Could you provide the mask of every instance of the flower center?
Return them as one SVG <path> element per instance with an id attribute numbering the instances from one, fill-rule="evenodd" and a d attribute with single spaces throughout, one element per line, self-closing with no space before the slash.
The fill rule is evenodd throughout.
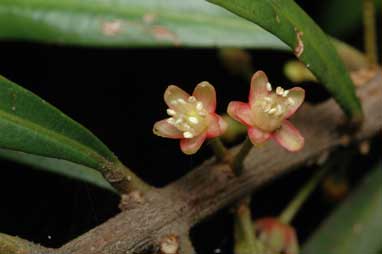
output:
<path id="1" fill-rule="evenodd" d="M 208 127 L 208 123 L 207 118 L 208 113 L 205 109 L 202 102 L 197 100 L 194 96 L 189 96 L 187 101 L 181 98 L 176 99 L 170 102 L 174 107 L 167 109 L 167 114 L 171 117 L 166 121 L 170 124 L 174 126 L 179 130 L 183 132 L 184 138 L 192 138 L 198 135 L 204 131 Z"/>
<path id="2" fill-rule="evenodd" d="M 281 87 L 277 87 L 275 92 L 271 93 L 268 95 L 258 99 L 252 107 L 253 116 L 253 120 L 256 126 L 264 131 L 271 132 L 279 128 L 280 128 L 283 119 L 288 111 L 290 106 L 293 106 L 295 102 L 294 99 L 289 96 L 289 90 L 285 90 Z M 267 85 L 267 89 L 270 93 L 272 89 L 270 82 Z"/>

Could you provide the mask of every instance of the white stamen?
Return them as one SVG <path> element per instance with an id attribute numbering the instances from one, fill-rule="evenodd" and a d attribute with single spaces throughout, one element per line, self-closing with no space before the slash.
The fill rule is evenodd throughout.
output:
<path id="1" fill-rule="evenodd" d="M 190 96 L 188 99 L 189 102 L 192 103 L 197 101 L 195 97 L 194 96 Z"/>
<path id="2" fill-rule="evenodd" d="M 188 138 L 193 138 L 193 136 L 194 136 L 191 132 L 187 131 L 183 133 L 184 138 L 190 139 Z"/>
<path id="3" fill-rule="evenodd" d="M 269 110 L 268 113 L 269 114 L 274 114 L 276 112 L 276 108 L 273 108 Z"/>
<path id="4" fill-rule="evenodd" d="M 287 97 L 289 93 L 289 90 L 285 90 L 283 94 L 282 95 L 283 97 Z"/>
<path id="5" fill-rule="evenodd" d="M 185 100 L 181 98 L 180 97 L 177 101 L 181 104 L 186 104 Z"/>
<path id="6" fill-rule="evenodd" d="M 191 115 L 188 119 L 190 123 L 194 124 L 198 124 L 199 122 L 198 118 L 192 116 Z"/>
<path id="7" fill-rule="evenodd" d="M 288 102 L 290 105 L 294 105 L 295 104 L 295 100 L 289 97 L 288 98 Z"/>
<path id="8" fill-rule="evenodd" d="M 176 118 L 175 124 L 177 125 L 183 122 L 183 119 L 182 118 L 178 118 L 177 120 Z"/>
<path id="9" fill-rule="evenodd" d="M 171 117 L 172 118 L 167 119 L 167 122 L 172 125 L 175 125 L 175 119 Z"/>
<path id="10" fill-rule="evenodd" d="M 167 109 L 167 114 L 171 116 L 172 116 L 176 115 L 176 111 L 172 109 Z"/>
<path id="11" fill-rule="evenodd" d="M 267 81 L 266 88 L 270 93 L 272 90 L 272 85 L 268 82 Z"/>
<path id="12" fill-rule="evenodd" d="M 175 100 L 172 100 L 171 103 L 173 105 L 175 105 L 179 103 Z"/>
<path id="13" fill-rule="evenodd" d="M 207 113 L 203 111 L 199 111 L 198 114 L 201 116 L 206 116 L 207 114 Z"/>
<path id="14" fill-rule="evenodd" d="M 283 114 L 284 112 L 284 111 L 281 105 L 279 103 L 277 106 L 277 111 L 276 115 L 279 116 Z"/>
<path id="15" fill-rule="evenodd" d="M 183 128 L 184 128 L 188 130 L 192 129 L 191 126 L 186 123 L 183 123 Z"/>
<path id="16" fill-rule="evenodd" d="M 277 87 L 276 90 L 276 94 L 279 95 L 283 95 L 284 91 L 285 90 L 281 87 Z"/>
<path id="17" fill-rule="evenodd" d="M 196 109 L 199 111 L 203 109 L 203 103 L 199 101 L 198 101 L 196 105 Z"/>

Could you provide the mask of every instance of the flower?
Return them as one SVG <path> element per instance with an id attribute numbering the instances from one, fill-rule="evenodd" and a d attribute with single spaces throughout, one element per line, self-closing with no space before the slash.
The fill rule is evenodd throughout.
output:
<path id="1" fill-rule="evenodd" d="M 277 218 L 263 218 L 255 221 L 254 226 L 254 230 L 257 238 L 266 248 L 271 253 L 295 254 L 299 254 L 299 249 L 298 240 L 294 229 L 290 226 L 281 222 Z"/>
<path id="2" fill-rule="evenodd" d="M 270 138 L 275 140 L 286 149 L 290 151 L 298 151 L 303 147 L 304 139 L 300 133 L 287 119 L 291 117 L 301 105 L 304 101 L 305 93 L 304 89 L 297 87 L 288 90 L 278 87 L 273 91 L 271 86 L 265 73 L 261 71 L 257 71 L 252 77 L 248 103 L 234 101 L 229 104 L 228 109 L 228 113 L 231 117 L 247 126 L 248 130 L 248 135 L 251 141 L 255 145 L 262 144 Z"/>
<path id="3" fill-rule="evenodd" d="M 164 94 L 164 99 L 169 108 L 167 110 L 167 114 L 171 117 L 155 123 L 153 129 L 154 134 L 163 137 L 175 139 L 180 139 L 180 146 L 182 151 L 186 154 L 193 154 L 197 152 L 207 137 L 208 138 L 213 138 L 222 135 L 227 128 L 227 124 L 220 116 L 215 113 L 216 107 L 216 92 L 214 87 L 208 82 L 200 82 L 195 88 L 191 96 L 177 86 L 171 85 L 167 88 Z"/>

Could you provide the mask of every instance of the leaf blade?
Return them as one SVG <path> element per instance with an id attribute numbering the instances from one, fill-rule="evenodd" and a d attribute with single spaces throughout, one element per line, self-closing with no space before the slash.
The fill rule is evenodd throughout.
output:
<path id="1" fill-rule="evenodd" d="M 81 164 L 102 171 L 107 162 L 116 163 L 118 160 L 110 150 L 97 138 L 88 130 L 39 97 L 1 76 L 0 77 L 0 130 L 0 147 L 12 150 L 20 151 L 32 154 L 66 160 Z"/>
<path id="2" fill-rule="evenodd" d="M 326 35 L 323 32 L 305 12 L 292 0 L 271 0 L 273 1 L 259 0 L 254 1 L 248 0 L 208 0 L 236 14 L 257 24 L 277 36 L 294 50 L 295 54 L 300 60 L 304 62 L 315 75 L 327 88 L 332 94 L 344 111 L 354 121 L 359 123 L 362 118 L 362 110 L 360 102 L 356 95 L 354 86 L 346 70 L 344 65 L 339 58 L 333 46 Z"/>

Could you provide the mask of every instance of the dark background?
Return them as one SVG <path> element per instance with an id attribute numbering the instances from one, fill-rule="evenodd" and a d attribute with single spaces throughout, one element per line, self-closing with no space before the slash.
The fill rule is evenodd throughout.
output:
<path id="1" fill-rule="evenodd" d="M 152 134 L 153 123 L 165 117 L 165 106 L 161 95 L 169 84 L 176 84 L 190 92 L 199 81 L 207 80 L 216 87 L 219 98 L 218 112 L 224 112 L 229 100 L 241 100 L 247 96 L 248 82 L 228 73 L 218 59 L 216 50 L 166 49 L 142 49 L 138 50 L 82 48 L 10 42 L 0 42 L 0 73 L 6 77 L 37 94 L 89 129 L 105 143 L 128 166 L 147 181 L 156 186 L 162 186 L 180 177 L 211 155 L 208 147 L 204 147 L 196 156 L 186 156 L 179 151 L 177 142 L 157 137 Z M 26 238 L 50 247 L 57 247 L 106 220 L 118 212 L 118 197 L 112 194 L 87 184 L 36 170 L 10 162 L 0 161 L 2 175 L 0 187 L 1 198 L 0 221 L 0 231 Z M 255 193 L 254 217 L 277 215 L 314 170 L 308 167 L 285 176 Z M 229 254 L 232 243 L 232 219 L 228 208 L 192 230 L 192 237 L 199 253 L 211 253 L 218 248 Z M 305 240 L 335 205 L 323 197 L 322 191 L 316 191 L 294 222 L 301 240 Z M 254 70 L 263 69 L 271 78 L 273 83 L 284 84 L 289 83 L 282 74 L 283 62 L 294 57 L 288 54 L 272 51 L 250 51 L 253 57 Z M 308 101 L 315 102 L 325 100 L 328 96 L 323 87 L 313 84 L 301 84 L 307 91 Z M 373 161 L 374 156 L 364 157 L 355 156 L 351 174 L 355 180 Z M 361 23 L 349 33 L 341 34 L 340 38 L 360 48 L 362 41 Z M 298 1 L 315 18 L 323 11 L 322 1 Z"/>

